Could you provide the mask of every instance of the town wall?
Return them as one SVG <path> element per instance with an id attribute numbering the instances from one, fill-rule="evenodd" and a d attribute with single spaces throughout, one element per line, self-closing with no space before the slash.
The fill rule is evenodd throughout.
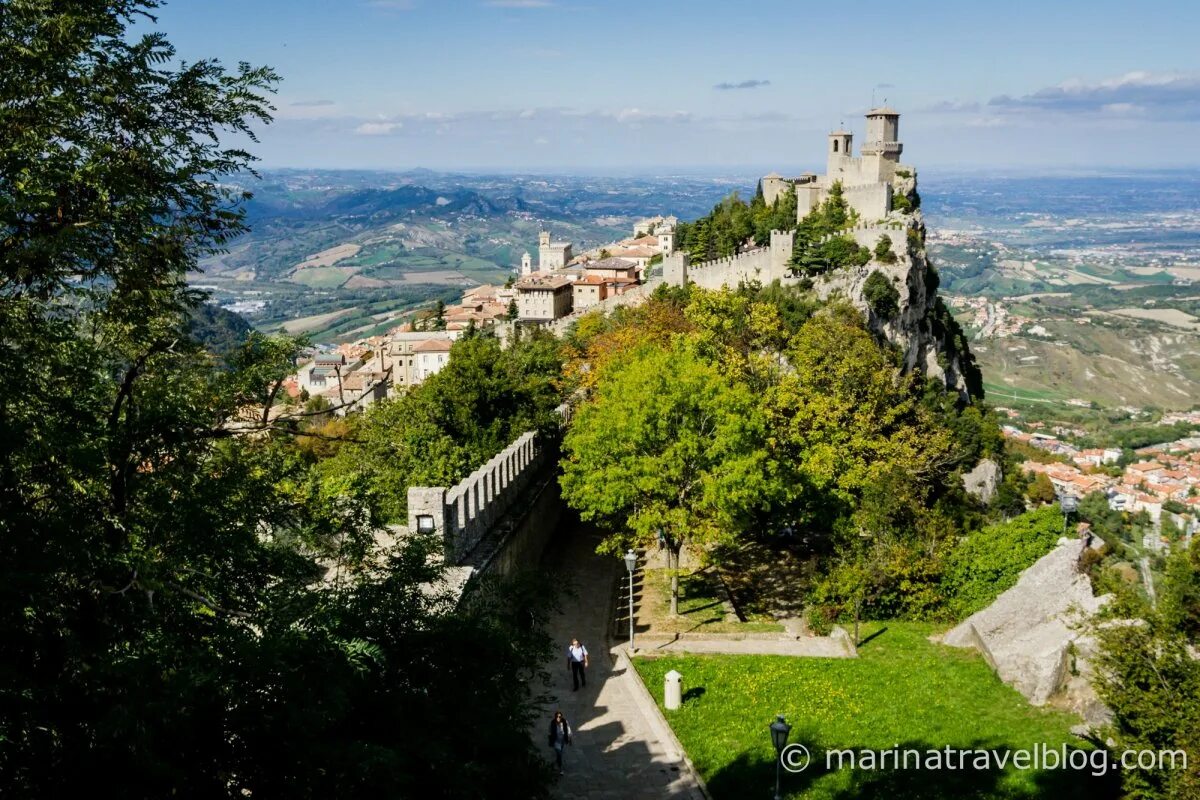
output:
<path id="1" fill-rule="evenodd" d="M 664 280 L 670 285 L 680 286 L 692 283 L 704 289 L 736 288 L 740 283 L 758 282 L 767 284 L 777 279 L 784 280 L 787 270 L 787 263 L 793 253 L 794 231 L 771 231 L 771 240 L 769 246 L 756 248 L 731 256 L 694 264 L 689 264 L 685 254 L 676 254 L 672 259 L 664 260 Z"/>
<path id="2" fill-rule="evenodd" d="M 519 508 L 522 519 L 529 517 L 525 510 L 530 507 L 528 492 L 536 487 L 539 499 L 544 492 L 545 467 L 552 468 L 557 454 L 557 442 L 535 431 L 527 431 L 453 487 L 408 487 L 408 529 L 412 534 L 419 531 L 419 517 L 431 517 L 434 530 L 442 536 L 446 563 L 460 564 L 470 560 L 473 554 L 488 538 L 497 539 L 496 530 L 503 519 L 509 523 L 501 533 L 502 542 L 492 542 L 494 552 L 485 561 L 503 563 L 510 559 L 498 551 L 517 546 L 524 551 L 532 548 L 529 539 L 548 532 L 527 530 L 525 537 L 511 535 L 523 527 L 515 523 L 509 509 Z M 566 402 L 556 409 L 564 426 L 569 419 L 570 406 Z"/>

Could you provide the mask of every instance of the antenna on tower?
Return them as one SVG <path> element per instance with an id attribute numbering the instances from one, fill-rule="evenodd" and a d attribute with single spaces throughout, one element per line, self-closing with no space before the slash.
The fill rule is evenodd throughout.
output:
<path id="1" fill-rule="evenodd" d="M 872 88 L 871 107 L 872 109 L 875 108 L 875 89 L 874 87 Z"/>

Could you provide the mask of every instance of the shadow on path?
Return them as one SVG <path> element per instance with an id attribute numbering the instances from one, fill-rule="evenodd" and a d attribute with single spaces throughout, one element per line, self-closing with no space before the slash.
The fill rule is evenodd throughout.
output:
<path id="1" fill-rule="evenodd" d="M 703 798 L 693 778 L 682 762 L 675 759 L 673 750 L 658 740 L 625 684 L 629 679 L 638 680 L 615 668 L 615 659 L 607 644 L 614 604 L 613 593 L 625 568 L 618 558 L 595 555 L 595 549 L 603 535 L 594 528 L 566 516 L 543 559 L 543 569 L 560 576 L 568 590 L 559 613 L 548 626 L 559 650 L 548 667 L 550 704 L 533 733 L 536 742 L 551 759 L 544 732 L 554 709 L 562 710 L 575 731 L 574 742 L 564 755 L 564 771 L 553 794 L 559 798 Z M 585 686 L 574 692 L 565 652 L 572 638 L 577 638 L 588 648 L 590 665 Z"/>

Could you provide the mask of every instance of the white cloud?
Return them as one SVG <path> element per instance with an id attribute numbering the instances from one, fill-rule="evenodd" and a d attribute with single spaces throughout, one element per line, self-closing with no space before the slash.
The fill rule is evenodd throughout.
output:
<path id="1" fill-rule="evenodd" d="M 398 121 L 389 121 L 387 122 L 365 122 L 357 126 L 354 130 L 355 133 L 360 135 L 375 136 L 387 135 L 402 128 L 404 124 Z"/>
<path id="2" fill-rule="evenodd" d="M 763 79 L 751 79 L 738 82 L 724 82 L 716 84 L 713 88 L 719 90 L 742 90 L 759 88 L 771 85 L 770 81 Z"/>
<path id="3" fill-rule="evenodd" d="M 989 107 L 1005 112 L 1031 112 L 1036 111 L 1066 114 L 1119 114 L 1127 116 L 1139 114 L 1151 119 L 1166 120 L 1200 120 L 1200 73 L 1156 73 L 1145 71 L 1132 71 L 1117 77 L 1091 83 L 1074 79 L 1021 96 L 1000 95 L 989 101 Z"/>

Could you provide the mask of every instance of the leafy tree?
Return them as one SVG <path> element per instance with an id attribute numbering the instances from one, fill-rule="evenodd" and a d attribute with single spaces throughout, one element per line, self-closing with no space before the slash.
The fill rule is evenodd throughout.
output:
<path id="1" fill-rule="evenodd" d="M 444 331 L 446 328 L 446 317 L 445 319 L 446 306 L 444 301 L 440 299 L 436 302 L 430 328 L 435 331 Z"/>
<path id="2" fill-rule="evenodd" d="M 1032 504 L 1041 505 L 1052 503 L 1056 500 L 1057 494 L 1052 482 L 1045 473 L 1037 473 L 1033 478 L 1027 490 L 1026 495 Z"/>
<path id="3" fill-rule="evenodd" d="M 964 618 L 987 606 L 1001 593 L 1015 584 L 1021 573 L 1052 549 L 1062 534 L 1062 516 L 1056 507 L 1046 506 L 1017 517 L 1007 522 L 991 525 L 969 535 L 953 548 L 947 561 L 943 583 L 949 611 L 954 618 Z"/>
<path id="4" fill-rule="evenodd" d="M 405 520 L 408 485 L 448 486 L 456 483 L 528 429 L 553 429 L 557 423 L 552 412 L 563 396 L 554 381 L 561 370 L 559 347 L 553 337 L 540 332 L 502 349 L 497 338 L 487 335 L 460 338 L 453 344 L 446 367 L 403 395 L 375 405 L 356 422 L 353 441 L 340 448 L 336 457 L 316 466 L 330 480 L 359 479 L 373 488 L 381 515 L 389 521 Z"/>
<path id="5" fill-rule="evenodd" d="M 442 572 L 432 556 L 438 543 L 416 537 L 386 548 L 374 542 L 379 521 L 369 486 L 355 475 L 322 482 L 293 440 L 318 429 L 306 422 L 267 420 L 239 436 L 244 408 L 269 408 L 296 352 L 296 342 L 254 336 L 221 366 L 187 333 L 188 314 L 204 298 L 186 286 L 187 274 L 244 230 L 241 188 L 253 159 L 227 138 L 253 139 L 253 127 L 269 120 L 273 71 L 244 65 L 231 72 L 210 60 L 181 64 L 163 34 L 132 31 L 156 3 L 11 0 L 0 5 L 0 365 L 13 379 L 0 393 L 0 795 L 33 798 L 78 797 L 108 785 L 133 798 L 192 797 L 464 796 L 500 779 L 520 797 L 544 794 L 545 771 L 526 734 L 533 708 L 525 680 L 548 653 L 541 624 L 544 589 L 488 585 L 459 611 L 434 590 Z M 462 737 L 463 707 L 470 708 L 476 736 Z"/>
<path id="6" fill-rule="evenodd" d="M 908 381 L 900 377 L 898 367 L 861 325 L 861 318 L 852 307 L 836 307 L 807 321 L 791 340 L 785 352 L 789 367 L 763 395 L 778 462 L 786 467 L 791 498 L 789 515 L 817 531 L 831 534 L 835 521 L 849 516 L 859 505 L 864 491 L 889 476 L 894 482 L 907 475 L 903 493 L 914 501 L 913 512 L 928 505 L 931 492 L 948 480 L 949 470 L 955 464 L 953 443 L 947 430 L 938 428 Z M 856 535 L 864 526 L 854 525 L 846 533 Z M 873 534 L 878 526 L 871 525 L 864 532 Z"/>
<path id="7" fill-rule="evenodd" d="M 189 311 L 187 334 L 219 358 L 224 358 L 236 351 L 253 330 L 252 326 L 237 314 L 210 303 L 204 303 Z"/>
<path id="8" fill-rule="evenodd" d="M 573 325 L 566 338 L 566 364 L 564 368 L 566 385 L 585 389 L 593 388 L 608 363 L 625 358 L 646 343 L 667 344 L 679 335 L 694 332 L 695 326 L 685 315 L 690 289 L 677 289 L 660 285 L 650 299 L 637 306 L 618 307 L 611 315 L 595 312 L 586 315 Z"/>
<path id="9" fill-rule="evenodd" d="M 672 560 L 671 614 L 677 613 L 679 552 L 687 544 L 700 549 L 735 538 L 745 517 L 768 502 L 775 490 L 763 443 L 766 432 L 764 417 L 749 389 L 730 380 L 683 343 L 667 347 L 644 345 L 622 359 L 608 364 L 597 382 L 593 399 L 579 408 L 564 442 L 562 485 L 565 500 L 587 520 L 602 520 L 615 528 L 599 551 L 619 555 L 627 547 L 653 545 L 662 534 Z"/>
<path id="10" fill-rule="evenodd" d="M 841 182 L 837 181 L 831 186 L 826 200 L 811 210 L 797 225 L 790 266 L 804 274 L 811 275 L 847 266 L 864 265 L 870 261 L 871 251 L 858 245 L 852 237 L 837 235 L 851 227 L 857 222 L 857 215 L 845 200 Z"/>
<path id="11" fill-rule="evenodd" d="M 1198 587 L 1200 583 L 1200 546 L 1195 540 L 1188 551 L 1178 551 L 1169 556 L 1159 590 L 1161 599 L 1156 609 L 1140 598 L 1121 603 L 1120 613 L 1140 616 L 1139 624 L 1099 624 L 1094 632 L 1100 646 L 1094 665 L 1097 677 L 1094 684 L 1101 699 L 1113 711 L 1113 722 L 1106 733 L 1115 740 L 1115 750 L 1184 751 L 1188 768 L 1176 768 L 1123 770 L 1122 779 L 1127 796 L 1146 798 L 1200 797 L 1200 778 L 1193 766 L 1200 757 L 1200 662 L 1189 652 L 1196 646 Z"/>
<path id="12" fill-rule="evenodd" d="M 864 284 L 863 295 L 872 311 L 880 320 L 891 320 L 898 314 L 900 294 L 892 282 L 882 273 L 874 270 L 868 277 Z"/>
<path id="13" fill-rule="evenodd" d="M 514 321 L 519 318 L 519 309 L 515 298 L 508 303 L 505 320 Z"/>

